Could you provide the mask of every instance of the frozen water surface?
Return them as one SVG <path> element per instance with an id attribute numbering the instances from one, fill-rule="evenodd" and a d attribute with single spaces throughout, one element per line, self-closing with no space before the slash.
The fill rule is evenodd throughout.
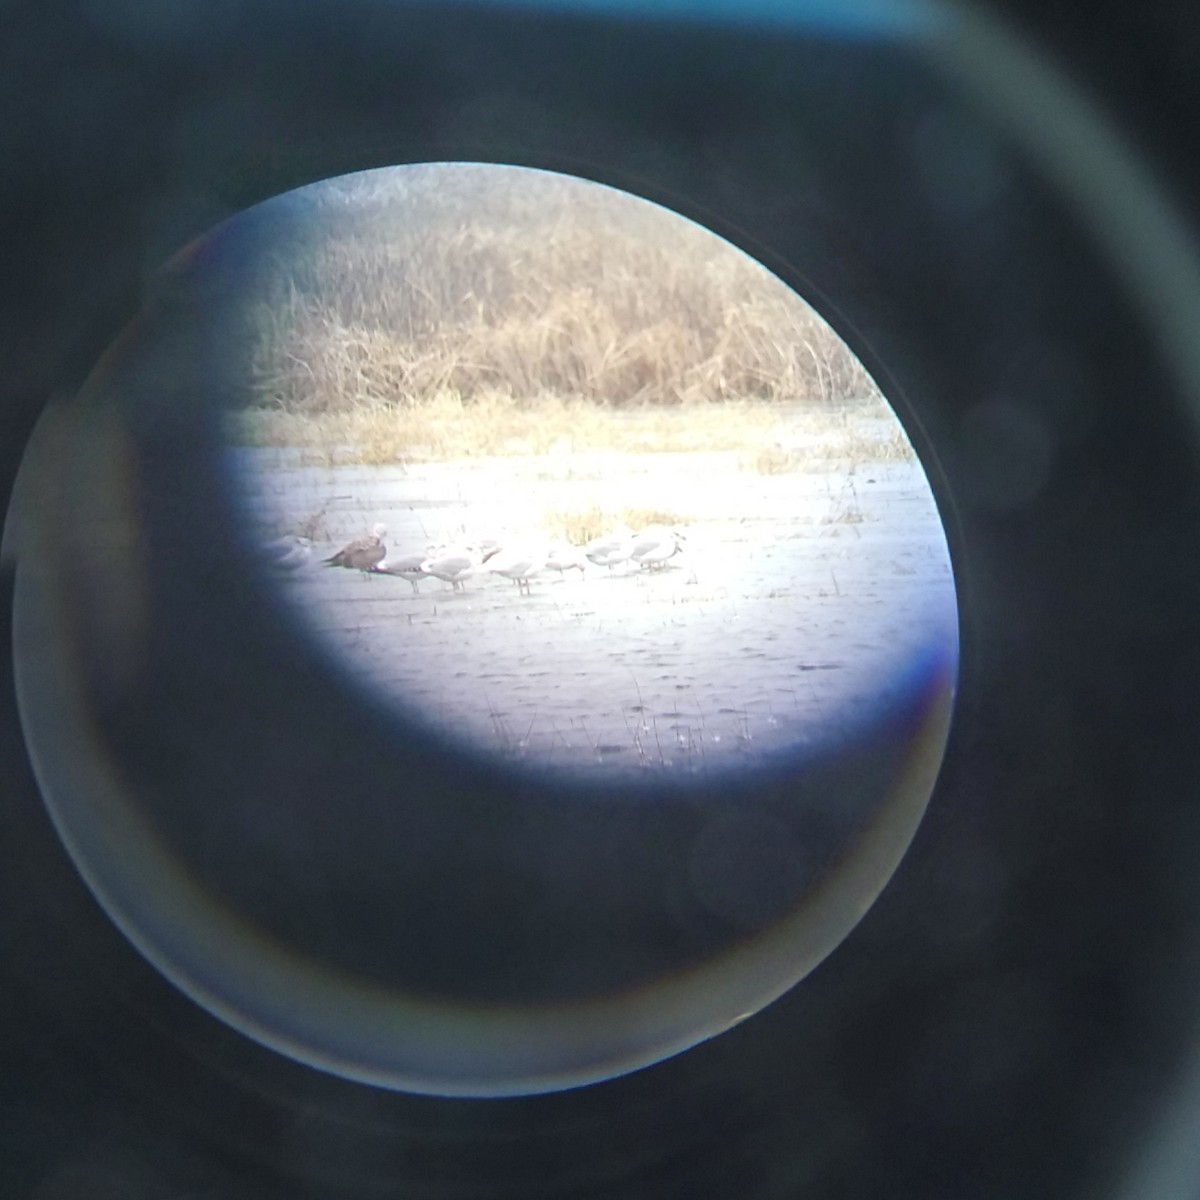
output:
<path id="1" fill-rule="evenodd" d="M 313 567 L 279 582 L 289 602 L 334 656 L 419 720 L 529 767 L 612 774 L 703 773 L 760 763 L 776 754 L 837 735 L 887 705 L 910 672 L 932 657 L 952 662 L 956 643 L 955 598 L 945 535 L 921 467 L 903 460 L 758 475 L 735 453 L 595 454 L 385 466 L 301 467 L 287 450 L 242 450 L 235 457 L 248 514 L 265 531 L 297 530 L 319 513 Z M 591 568 L 584 577 L 543 572 L 524 596 L 510 580 L 481 571 L 458 593 L 436 579 L 424 580 L 417 595 L 404 579 L 321 568 L 318 560 L 377 521 L 386 523 L 389 554 L 394 558 L 442 541 L 548 542 L 547 519 L 555 514 L 625 507 L 678 513 L 686 547 L 661 571 Z"/>

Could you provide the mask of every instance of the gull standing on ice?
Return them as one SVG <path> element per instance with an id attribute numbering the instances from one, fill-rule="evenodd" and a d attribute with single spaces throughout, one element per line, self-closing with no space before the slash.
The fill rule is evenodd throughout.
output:
<path id="1" fill-rule="evenodd" d="M 530 579 L 541 571 L 546 564 L 545 554 L 517 551 L 500 551 L 488 559 L 487 565 L 491 572 L 502 575 L 512 580 L 517 584 L 519 593 L 530 595 Z"/>
<path id="2" fill-rule="evenodd" d="M 333 555 L 323 560 L 326 565 L 358 570 L 368 575 L 386 557 L 386 548 L 382 540 L 387 531 L 386 526 L 381 523 L 376 523 L 371 534 L 355 539 Z"/>
<path id="3" fill-rule="evenodd" d="M 675 530 L 660 526 L 651 526 L 636 535 L 629 557 L 641 566 L 652 570 L 665 567 L 668 560 L 681 550 L 684 536 Z"/>
<path id="4" fill-rule="evenodd" d="M 373 569 L 375 573 L 387 574 L 403 578 L 409 581 L 415 594 L 419 594 L 419 581 L 429 575 L 423 568 L 423 564 L 430 557 L 428 552 L 405 555 L 395 559 L 388 559 L 381 562 Z"/>
<path id="5" fill-rule="evenodd" d="M 489 555 L 473 546 L 439 548 L 421 563 L 421 569 L 424 574 L 435 576 L 451 584 L 454 591 L 465 591 L 464 580 L 474 574 Z"/>
<path id="6" fill-rule="evenodd" d="M 566 544 L 559 544 L 552 547 L 547 553 L 545 565 L 548 570 L 556 571 L 561 579 L 569 569 L 577 569 L 583 579 L 585 572 L 585 567 L 587 560 L 582 550 Z"/>
<path id="7" fill-rule="evenodd" d="M 262 548 L 264 560 L 276 571 L 295 572 L 307 564 L 311 556 L 312 544 L 309 538 L 296 535 L 287 535 L 266 544 Z"/>
<path id="8" fill-rule="evenodd" d="M 632 553 L 634 541 L 633 535 L 626 529 L 620 529 L 610 534 L 595 538 L 584 547 L 584 552 L 588 560 L 596 565 L 607 567 L 611 575 L 612 567 L 628 561 Z"/>

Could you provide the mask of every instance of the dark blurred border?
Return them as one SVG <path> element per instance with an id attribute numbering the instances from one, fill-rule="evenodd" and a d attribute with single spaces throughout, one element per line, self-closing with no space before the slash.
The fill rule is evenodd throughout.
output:
<path id="1" fill-rule="evenodd" d="M 930 820 L 893 885 L 846 946 L 805 985 L 750 1022 L 679 1059 L 600 1088 L 527 1102 L 459 1103 L 392 1096 L 324 1079 L 244 1044 L 165 987 L 106 924 L 59 850 L 32 787 L 9 686 L 3 692 L 0 839 L 0 1190 L 16 1198 L 281 1196 L 976 1197 L 1108 1195 L 1163 1120 L 1198 1035 L 1200 964 L 1200 745 L 1194 719 L 1200 707 L 1200 473 L 1182 400 L 1152 368 L 1149 342 L 1081 313 L 1080 333 L 1110 389 L 1087 438 L 1058 466 L 1053 495 L 1024 521 L 964 510 L 959 553 L 975 588 L 964 660 L 964 705 Z M 518 123 L 532 145 L 566 112 L 582 123 L 592 111 L 599 158 L 617 118 L 635 126 L 646 113 L 685 142 L 718 114 L 694 93 L 696 71 L 719 61 L 726 88 L 710 105 L 765 95 L 763 47 L 749 37 L 679 33 L 671 42 L 672 73 L 645 68 L 665 45 L 630 28 L 453 7 L 331 3 L 10 3 L 0 6 L 0 470 L 8 484 L 41 405 L 75 388 L 139 304 L 149 272 L 183 241 L 246 204 L 331 171 L 384 164 L 402 139 L 414 161 L 478 147 L 478 158 L 503 157 Z M 1200 16 L 1180 5 L 1025 3 L 1005 5 L 1029 35 L 1044 41 L 1137 143 L 1193 222 L 1200 208 Z M 954 412 L 927 414 L 931 448 L 949 463 L 944 495 L 955 499 Z M 365 117 L 385 86 L 406 123 L 382 136 Z"/>

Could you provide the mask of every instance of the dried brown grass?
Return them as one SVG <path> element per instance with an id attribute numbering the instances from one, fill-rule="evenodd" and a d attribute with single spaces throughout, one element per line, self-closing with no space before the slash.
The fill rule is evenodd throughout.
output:
<path id="1" fill-rule="evenodd" d="M 832 329 L 789 288 L 740 251 L 672 213 L 582 181 L 540 172 L 445 165 L 353 176 L 313 188 L 303 216 L 279 221 L 247 276 L 255 282 L 240 299 L 241 333 L 231 339 L 231 353 L 244 352 L 245 393 L 230 423 L 230 439 L 238 444 L 291 447 L 307 463 L 384 463 L 596 451 L 645 452 L 732 451 L 745 471 L 774 474 L 865 458 L 911 458 L 911 449 L 899 428 L 884 440 L 859 418 L 890 413 L 869 376 Z"/>
<path id="2" fill-rule="evenodd" d="M 572 545 L 581 546 L 622 526 L 636 530 L 658 525 L 679 526 L 688 524 L 692 518 L 678 512 L 655 508 L 591 506 L 585 509 L 545 513 L 543 525 L 549 537 L 562 540 Z"/>
<path id="3" fill-rule="evenodd" d="M 782 422 L 779 407 L 765 401 L 682 408 L 643 407 L 632 410 L 606 410 L 577 397 L 545 395 L 528 402 L 494 391 L 469 402 L 455 393 L 442 393 L 410 408 L 365 403 L 348 410 L 320 414 L 252 409 L 237 415 L 230 432 L 231 441 L 246 446 L 286 446 L 299 451 L 300 462 L 328 465 L 401 463 L 501 456 L 542 456 L 569 475 L 578 456 L 594 453 L 679 453 L 724 451 L 737 453 L 742 470 L 770 475 L 858 461 L 911 461 L 912 449 L 898 425 L 881 437 L 877 425 L 889 411 L 878 405 L 860 405 L 850 417 L 841 411 L 820 409 L 794 414 L 792 421 Z M 776 443 L 782 432 L 793 441 L 787 448 Z"/>
<path id="4" fill-rule="evenodd" d="M 447 167 L 408 169 L 389 190 L 382 176 L 321 185 L 306 217 L 261 255 L 242 306 L 249 342 L 247 401 L 251 407 L 293 414 L 407 412 L 454 397 L 465 405 L 488 404 L 491 396 L 560 398 L 603 407 L 696 406 L 750 400 L 835 404 L 878 394 L 870 377 L 828 325 L 792 291 L 750 258 L 696 225 L 612 190 L 540 172 Z"/>

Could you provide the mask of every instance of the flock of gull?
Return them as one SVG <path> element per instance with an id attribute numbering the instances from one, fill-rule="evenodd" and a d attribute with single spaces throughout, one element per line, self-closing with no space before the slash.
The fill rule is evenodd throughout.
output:
<path id="1" fill-rule="evenodd" d="M 371 532 L 352 541 L 322 561 L 325 566 L 356 570 L 367 576 L 387 575 L 408 579 L 416 595 L 421 581 L 433 577 L 450 584 L 453 591 L 464 591 L 466 579 L 489 573 L 512 579 L 521 594 L 530 594 L 531 580 L 544 572 L 556 572 L 560 578 L 574 569 L 582 576 L 589 565 L 606 568 L 611 575 L 614 569 L 660 571 L 683 549 L 684 534 L 660 524 L 635 532 L 623 527 L 577 548 L 567 543 L 511 548 L 490 540 L 467 544 L 428 546 L 425 551 L 389 558 L 384 540 L 388 529 L 377 523 Z M 266 561 L 274 568 L 288 573 L 308 565 L 313 551 L 311 539 L 292 535 L 270 543 L 263 548 Z"/>

